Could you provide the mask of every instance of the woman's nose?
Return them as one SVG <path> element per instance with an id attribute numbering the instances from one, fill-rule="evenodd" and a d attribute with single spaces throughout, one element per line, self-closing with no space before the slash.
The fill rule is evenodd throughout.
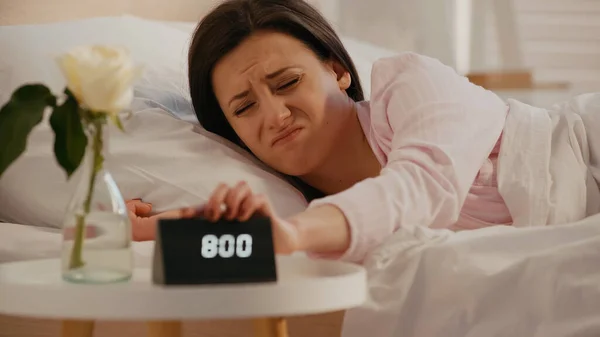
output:
<path id="1" fill-rule="evenodd" d="M 273 128 L 281 128 L 285 126 L 289 123 L 289 119 L 291 116 L 291 112 L 284 100 L 276 97 L 268 99 L 269 103 L 264 106 L 265 111 L 264 112 L 267 116 L 269 126 Z"/>

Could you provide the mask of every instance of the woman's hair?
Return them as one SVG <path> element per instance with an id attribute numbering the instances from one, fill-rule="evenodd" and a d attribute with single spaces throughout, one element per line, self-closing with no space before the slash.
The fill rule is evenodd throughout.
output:
<path id="1" fill-rule="evenodd" d="M 260 31 L 272 31 L 286 34 L 304 42 L 321 60 L 331 60 L 337 62 L 350 73 L 352 81 L 350 87 L 346 91 L 349 97 L 356 101 L 364 100 L 363 92 L 356 68 L 340 39 L 324 17 L 314 8 L 303 0 L 227 0 L 219 5 L 200 22 L 194 34 L 189 51 L 188 64 L 189 87 L 194 110 L 201 125 L 207 130 L 242 146 L 242 142 L 229 124 L 221 109 L 215 96 L 212 84 L 212 74 L 215 66 L 221 59 L 253 34 Z"/>

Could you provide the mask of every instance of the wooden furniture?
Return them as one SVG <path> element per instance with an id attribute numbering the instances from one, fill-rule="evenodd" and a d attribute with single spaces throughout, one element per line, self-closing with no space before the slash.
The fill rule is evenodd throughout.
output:
<path id="1" fill-rule="evenodd" d="M 212 320 L 184 320 L 181 325 L 181 332 L 184 337 L 253 337 L 255 320 L 250 319 L 216 319 Z M 337 311 L 332 313 L 328 313 L 290 317 L 286 319 L 290 337 L 340 337 L 344 315 L 344 311 Z M 61 335 L 62 323 L 59 319 L 50 319 L 12 316 L 8 315 L 0 315 L 0 337 L 57 337 Z M 117 321 L 97 320 L 94 325 L 94 337 L 147 337 L 149 328 L 148 323 L 141 321 Z"/>

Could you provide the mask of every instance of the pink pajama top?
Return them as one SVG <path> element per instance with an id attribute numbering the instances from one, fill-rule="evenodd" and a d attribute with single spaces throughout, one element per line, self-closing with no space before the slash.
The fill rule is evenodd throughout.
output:
<path id="1" fill-rule="evenodd" d="M 362 261 L 368 252 L 379 245 L 401 226 L 424 226 L 457 230 L 474 229 L 495 225 L 511 225 L 512 218 L 497 188 L 496 175 L 496 162 L 501 136 L 508 110 L 508 105 L 492 92 L 475 85 L 449 67 L 434 59 L 412 53 L 405 53 L 398 56 L 379 60 L 373 65 L 371 101 L 359 103 L 358 115 L 366 136 L 382 167 L 379 176 L 367 179 L 342 192 L 311 202 L 309 208 L 332 203 L 343 212 L 349 224 L 351 239 L 350 248 L 337 258 L 357 262 Z"/>

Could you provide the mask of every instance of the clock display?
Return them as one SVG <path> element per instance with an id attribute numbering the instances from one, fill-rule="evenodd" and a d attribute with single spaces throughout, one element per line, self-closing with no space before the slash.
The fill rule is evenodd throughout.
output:
<path id="1" fill-rule="evenodd" d="M 201 256 L 208 259 L 217 257 L 226 258 L 230 258 L 234 256 L 241 258 L 247 258 L 251 256 L 252 252 L 252 236 L 248 234 L 241 234 L 236 237 L 236 236 L 229 234 L 225 234 L 218 237 L 212 234 L 203 235 L 201 242 Z"/>
<path id="2" fill-rule="evenodd" d="M 223 220 L 213 222 L 202 218 L 184 219 L 165 219 L 160 221 L 157 228 L 157 236 L 155 244 L 153 279 L 155 283 L 167 285 L 181 285 L 235 283 L 273 282 L 277 280 L 277 272 L 271 224 L 269 217 L 253 217 L 246 222 Z"/>

